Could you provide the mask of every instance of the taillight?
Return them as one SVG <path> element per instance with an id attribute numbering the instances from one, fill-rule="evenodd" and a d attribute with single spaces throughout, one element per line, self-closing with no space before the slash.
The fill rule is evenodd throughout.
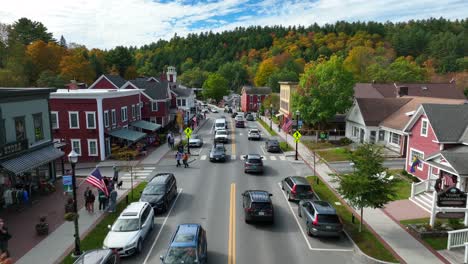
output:
<path id="1" fill-rule="evenodd" d="M 246 212 L 252 212 L 255 210 L 252 208 L 246 208 Z"/>
<path id="2" fill-rule="evenodd" d="M 314 226 L 318 226 L 319 225 L 318 222 L 318 215 L 316 215 L 315 218 L 312 223 Z"/>
<path id="3" fill-rule="evenodd" d="M 291 193 L 296 194 L 296 186 L 298 185 L 294 185 L 291 191 Z"/>

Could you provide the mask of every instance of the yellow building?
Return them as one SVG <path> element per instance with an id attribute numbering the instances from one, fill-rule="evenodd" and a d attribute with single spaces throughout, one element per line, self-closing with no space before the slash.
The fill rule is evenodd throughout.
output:
<path id="1" fill-rule="evenodd" d="M 292 95 L 295 91 L 299 83 L 295 82 L 279 82 L 280 86 L 280 110 L 279 108 L 280 113 L 277 115 L 283 115 L 287 117 L 291 117 L 292 111 L 291 107 Z"/>

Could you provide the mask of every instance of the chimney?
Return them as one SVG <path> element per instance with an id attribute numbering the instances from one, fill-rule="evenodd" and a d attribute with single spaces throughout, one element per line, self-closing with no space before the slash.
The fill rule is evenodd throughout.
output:
<path id="1" fill-rule="evenodd" d="M 397 89 L 397 97 L 401 97 L 409 95 L 408 94 L 408 87 L 404 86 L 398 86 Z"/>

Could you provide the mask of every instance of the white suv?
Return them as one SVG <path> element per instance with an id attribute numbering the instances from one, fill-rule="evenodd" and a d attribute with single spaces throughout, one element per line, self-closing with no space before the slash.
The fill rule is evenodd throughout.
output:
<path id="1" fill-rule="evenodd" d="M 228 143 L 228 131 L 226 130 L 217 130 L 215 136 L 214 141 L 217 142 Z"/>
<path id="2" fill-rule="evenodd" d="M 255 128 L 254 129 L 250 129 L 248 132 L 248 140 L 252 140 L 254 139 L 259 140 L 261 139 L 261 135 L 259 130 Z"/>
<path id="3" fill-rule="evenodd" d="M 142 244 L 144 240 L 148 235 L 154 226 L 154 211 L 149 203 L 145 202 L 134 202 L 129 205 L 120 215 L 112 226 L 108 226 L 110 230 L 103 243 L 103 247 L 112 249 L 117 251 L 120 256 L 129 256 L 136 253 L 140 253 L 142 249 Z"/>

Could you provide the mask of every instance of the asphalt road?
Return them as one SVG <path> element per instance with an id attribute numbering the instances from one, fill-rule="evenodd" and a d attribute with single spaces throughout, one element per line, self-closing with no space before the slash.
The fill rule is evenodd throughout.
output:
<path id="1" fill-rule="evenodd" d="M 263 147 L 264 141 L 254 142 L 247 140 L 247 128 L 230 128 L 231 142 L 226 144 L 227 152 L 232 158 L 224 163 L 211 163 L 206 157 L 212 144 L 212 121 L 224 113 L 209 114 L 210 119 L 198 133 L 204 137 L 205 145 L 189 168 L 176 168 L 172 152 L 156 166 L 156 172 L 173 172 L 177 178 L 179 194 L 168 213 L 157 215 L 155 228 L 146 240 L 141 254 L 123 259 L 123 263 L 160 263 L 159 256 L 164 254 L 173 233 L 178 225 L 184 223 L 199 223 L 207 230 L 208 252 L 208 262 L 216 264 L 221 263 L 238 264 L 261 263 L 360 263 L 354 253 L 352 243 L 345 235 L 338 239 L 311 238 L 305 234 L 302 219 L 297 217 L 297 204 L 288 202 L 278 184 L 286 175 L 312 175 L 311 171 L 305 164 L 296 162 L 282 154 L 265 153 Z M 275 223 L 270 225 L 245 224 L 243 214 L 241 194 L 247 189 L 262 189 L 271 192 L 275 211 Z M 257 153 L 265 156 L 264 163 L 266 169 L 263 175 L 252 175 L 243 173 L 243 162 L 239 156 L 248 153 Z M 256 122 L 249 122 L 249 126 L 256 126 Z M 232 121 L 229 115 L 225 114 L 228 121 Z"/>
<path id="2" fill-rule="evenodd" d="M 347 162 L 329 162 L 329 165 L 335 170 L 339 173 L 349 173 L 353 171 L 353 169 L 349 161 L 345 161 Z M 405 164 L 405 160 L 404 158 L 398 159 L 392 159 L 384 160 L 383 165 L 383 166 L 388 168 L 391 169 L 404 169 Z"/>

